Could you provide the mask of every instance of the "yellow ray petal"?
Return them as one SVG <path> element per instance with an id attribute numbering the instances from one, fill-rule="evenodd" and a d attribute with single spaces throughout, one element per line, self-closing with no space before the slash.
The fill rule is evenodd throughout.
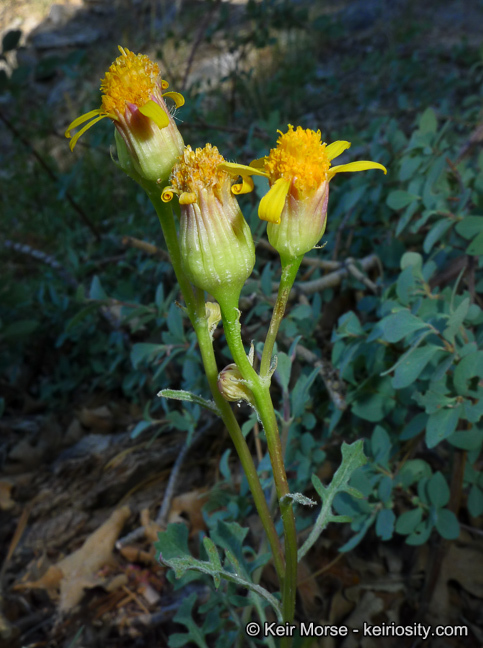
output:
<path id="1" fill-rule="evenodd" d="M 178 193 L 178 191 L 174 188 L 170 186 L 168 186 L 163 189 L 161 196 L 162 201 L 166 203 L 171 201 L 173 199 L 174 195 Z"/>
<path id="2" fill-rule="evenodd" d="M 327 157 L 330 161 L 341 155 L 341 154 L 351 146 L 351 143 L 347 141 L 336 141 L 327 146 L 325 150 Z"/>
<path id="3" fill-rule="evenodd" d="M 256 175 L 264 177 L 268 177 L 267 173 L 250 166 L 234 163 L 224 162 L 217 167 L 233 176 L 247 176 Z"/>
<path id="4" fill-rule="evenodd" d="M 65 132 L 65 137 L 69 139 L 71 138 L 71 131 L 79 125 L 88 121 L 97 115 L 98 115 L 103 111 L 100 109 L 95 109 L 75 119 L 68 127 Z"/>
<path id="5" fill-rule="evenodd" d="M 387 170 L 384 166 L 378 163 L 369 161 L 358 161 L 334 167 L 331 167 L 328 174 L 328 179 L 331 180 L 334 175 L 341 172 L 355 172 L 367 170 L 372 169 L 378 169 L 382 170 L 386 175 Z"/>
<path id="6" fill-rule="evenodd" d="M 183 95 L 177 92 L 170 92 L 172 91 L 162 94 L 163 98 L 167 97 L 171 99 L 175 102 L 177 108 L 178 108 L 184 105 L 185 101 Z"/>
<path id="7" fill-rule="evenodd" d="M 260 202 L 258 213 L 260 219 L 275 224 L 280 224 L 281 219 L 281 215 L 290 186 L 291 182 L 283 178 L 279 178 L 270 189 L 268 193 L 264 196 Z"/>
<path id="8" fill-rule="evenodd" d="M 154 101 L 150 100 L 143 106 L 139 108 L 140 112 L 144 115 L 149 118 L 161 129 L 167 127 L 169 124 L 169 118 L 165 111 Z"/>
<path id="9" fill-rule="evenodd" d="M 182 205 L 186 205 L 193 204 L 197 202 L 197 198 L 195 193 L 187 192 L 183 192 L 179 197 L 179 204 Z"/>
<path id="10" fill-rule="evenodd" d="M 252 191 L 254 187 L 254 183 L 251 177 L 244 175 L 242 177 L 242 183 L 233 185 L 231 188 L 232 193 L 236 195 L 246 194 Z"/>
<path id="11" fill-rule="evenodd" d="M 259 158 L 252 161 L 249 166 L 253 168 L 262 169 L 264 169 L 266 158 L 267 157 L 261 157 L 263 158 Z"/>
<path id="12" fill-rule="evenodd" d="M 70 150 L 73 151 L 76 144 L 79 138 L 90 128 L 96 123 L 101 120 L 108 116 L 103 113 L 88 123 L 74 135 L 69 143 Z"/>

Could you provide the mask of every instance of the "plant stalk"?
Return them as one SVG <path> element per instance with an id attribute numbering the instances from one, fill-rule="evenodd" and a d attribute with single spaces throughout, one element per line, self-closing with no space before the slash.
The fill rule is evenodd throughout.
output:
<path id="1" fill-rule="evenodd" d="M 256 407 L 265 431 L 284 530 L 286 571 L 282 589 L 282 607 L 284 622 L 292 623 L 294 618 L 297 572 L 297 547 L 295 521 L 291 500 L 287 496 L 290 492 L 283 459 L 282 446 L 270 393 L 270 376 L 258 376 L 247 358 L 241 337 L 241 328 L 239 320 L 239 313 L 236 299 L 227 299 L 224 303 L 220 303 L 225 334 L 232 355 L 239 368 L 244 380 L 253 393 Z M 289 641 L 282 640 L 282 646 L 287 647 L 291 645 L 291 639 L 286 637 Z"/>
<path id="2" fill-rule="evenodd" d="M 288 261 L 282 259 L 282 273 L 278 293 L 264 347 L 261 361 L 260 372 L 260 377 L 266 377 L 270 369 L 273 349 L 280 325 L 284 315 L 289 295 L 293 285 L 297 273 L 303 258 L 303 255 L 299 257 L 293 258 Z"/>
<path id="3" fill-rule="evenodd" d="M 211 338 L 208 328 L 204 296 L 203 291 L 192 287 L 182 268 L 181 259 L 175 223 L 171 207 L 163 203 L 158 194 L 148 194 L 156 210 L 178 282 L 187 307 L 188 314 L 196 333 L 203 363 L 211 392 L 214 400 L 221 413 L 222 419 L 226 426 L 239 457 L 254 499 L 255 506 L 265 530 L 272 552 L 274 564 L 282 588 L 285 581 L 285 562 L 281 546 L 256 469 L 252 456 L 231 407 L 221 394 L 217 386 L 218 376 L 218 371 Z"/>

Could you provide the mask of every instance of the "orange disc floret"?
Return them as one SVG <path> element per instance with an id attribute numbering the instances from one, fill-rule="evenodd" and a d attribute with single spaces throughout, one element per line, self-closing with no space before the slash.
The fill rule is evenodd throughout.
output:
<path id="1" fill-rule="evenodd" d="M 128 49 L 120 47 L 121 55 L 112 64 L 102 80 L 100 89 L 103 93 L 102 102 L 102 110 L 109 114 L 123 113 L 127 102 L 140 106 L 144 105 L 150 100 L 155 91 L 158 78 L 160 73 L 159 66 L 150 60 L 146 55 L 140 54 L 136 55 Z"/>
<path id="2" fill-rule="evenodd" d="M 180 194 L 184 192 L 191 193 L 196 192 L 196 189 L 202 187 L 214 187 L 225 181 L 229 178 L 228 174 L 217 167 L 225 161 L 216 147 L 208 143 L 204 148 L 197 148 L 194 152 L 189 145 L 185 149 L 179 162 L 175 165 L 171 174 L 170 183 Z"/>
<path id="3" fill-rule="evenodd" d="M 271 150 L 269 155 L 265 158 L 264 169 L 268 174 L 272 184 L 280 177 L 294 182 L 296 188 L 303 192 L 317 189 L 327 178 L 327 173 L 330 167 L 330 161 L 326 152 L 326 144 L 321 142 L 321 132 L 308 129 L 304 130 L 299 125 L 295 131 L 293 126 L 289 125 L 288 133 L 280 133 L 276 148 Z"/>

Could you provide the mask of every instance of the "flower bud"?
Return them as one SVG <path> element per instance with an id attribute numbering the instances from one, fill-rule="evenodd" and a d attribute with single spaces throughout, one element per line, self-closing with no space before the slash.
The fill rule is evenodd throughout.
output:
<path id="1" fill-rule="evenodd" d="M 230 364 L 221 371 L 218 377 L 218 388 L 220 392 L 227 401 L 233 402 L 246 401 L 252 405 L 254 405 L 254 397 L 252 391 L 248 388 L 243 379 L 237 364 Z"/>
<path id="2" fill-rule="evenodd" d="M 101 83 L 102 99 L 101 107 L 84 114 L 72 122 L 66 132 L 66 137 L 71 138 L 70 147 L 73 150 L 79 138 L 93 125 L 105 117 L 110 117 L 116 128 L 116 141 L 120 165 L 126 173 L 141 182 L 156 183 L 165 183 L 176 160 L 182 152 L 184 143 L 173 118 L 165 102 L 166 97 L 174 101 L 177 107 L 183 105 L 185 99 L 177 92 L 164 92 L 168 87 L 168 83 L 159 77 L 159 67 L 146 56 L 141 54 L 136 55 L 127 49 L 119 47 L 121 54 L 110 67 Z M 82 124 L 85 125 L 72 137 L 70 131 Z"/>
<path id="3" fill-rule="evenodd" d="M 180 226 L 180 246 L 183 269 L 191 282 L 197 287 L 207 291 L 219 302 L 223 302 L 237 300 L 243 285 L 251 273 L 255 263 L 255 249 L 250 229 L 243 216 L 238 204 L 231 191 L 232 180 L 230 175 L 217 167 L 225 161 L 216 148 L 208 144 L 204 148 L 194 151 L 188 146 L 173 170 L 170 180 L 170 186 L 163 191 L 162 199 L 166 202 L 172 199 L 174 193 L 178 194 L 181 213 Z"/>

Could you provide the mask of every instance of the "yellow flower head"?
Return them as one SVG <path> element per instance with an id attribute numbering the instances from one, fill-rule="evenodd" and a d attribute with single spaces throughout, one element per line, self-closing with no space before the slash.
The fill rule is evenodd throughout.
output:
<path id="1" fill-rule="evenodd" d="M 291 124 L 286 134 L 279 131 L 280 135 L 277 142 L 277 147 L 271 150 L 269 155 L 264 160 L 264 169 L 272 185 L 280 178 L 293 183 L 294 188 L 301 192 L 308 192 L 316 189 L 326 180 L 330 165 L 330 161 L 326 151 L 327 145 L 321 142 L 321 133 L 299 127 L 295 130 Z"/>
<path id="2" fill-rule="evenodd" d="M 204 148 L 197 148 L 194 152 L 189 145 L 185 148 L 179 160 L 173 168 L 170 178 L 170 186 L 163 191 L 162 198 L 165 203 L 173 199 L 173 194 L 178 194 L 180 204 L 189 204 L 197 202 L 199 196 L 203 189 L 209 189 L 219 196 L 224 191 L 229 193 L 232 183 L 232 177 L 220 168 L 225 161 L 217 148 L 208 143 Z"/>
<path id="3" fill-rule="evenodd" d="M 194 151 L 188 145 L 174 166 L 170 178 L 170 185 L 162 191 L 162 200 L 167 203 L 178 194 L 181 214 L 179 239 L 182 264 L 186 275 L 195 286 L 212 294 L 219 303 L 224 302 L 228 296 L 239 295 L 241 288 L 252 271 L 255 261 L 255 253 L 252 235 L 232 191 L 232 176 L 222 169 L 225 160 L 216 147 L 208 144 L 203 148 L 199 148 Z"/>
<path id="4" fill-rule="evenodd" d="M 286 134 L 280 131 L 276 147 L 265 157 L 254 161 L 248 166 L 230 163 L 221 164 L 221 168 L 235 176 L 241 176 L 243 182 L 231 188 L 234 193 L 244 193 L 253 190 L 253 175 L 267 177 L 270 186 L 269 190 L 261 199 L 258 212 L 260 219 L 268 222 L 267 231 L 270 242 L 278 251 L 284 263 L 304 254 L 315 246 L 325 231 L 329 190 L 329 183 L 336 173 L 377 169 L 386 170 L 381 164 L 367 161 L 354 162 L 332 167 L 332 160 L 349 148 L 351 143 L 344 141 L 338 141 L 328 145 L 322 142 L 320 132 L 289 125 Z"/>
<path id="5" fill-rule="evenodd" d="M 151 180 L 166 179 L 176 158 L 183 148 L 183 141 L 172 116 L 166 106 L 165 99 L 170 98 L 179 107 L 185 103 L 181 94 L 174 92 L 164 92 L 169 84 L 160 77 L 159 66 L 143 54 L 136 55 L 126 48 L 119 47 L 121 54 L 112 64 L 101 82 L 100 88 L 103 94 L 100 107 L 77 118 L 70 124 L 65 133 L 72 151 L 80 137 L 97 122 L 107 117 L 111 119 L 122 137 L 133 160 L 135 172 L 145 179 Z M 73 137 L 71 130 L 83 125 Z"/>
<path id="6" fill-rule="evenodd" d="M 242 184 L 233 186 L 234 193 L 244 193 L 254 187 L 250 176 L 257 175 L 269 178 L 270 189 L 260 202 L 259 217 L 271 223 L 280 224 L 287 198 L 290 194 L 295 200 L 310 200 L 314 192 L 318 191 L 338 173 L 360 171 L 368 169 L 381 169 L 386 173 L 385 167 L 378 163 L 366 161 L 353 162 L 343 165 L 332 167 L 332 161 L 350 147 L 350 143 L 346 141 L 337 141 L 329 145 L 321 142 L 321 131 L 305 130 L 298 126 L 295 130 L 292 125 L 288 125 L 288 130 L 285 134 L 278 130 L 280 136 L 277 141 L 277 147 L 271 150 L 268 156 L 254 161 L 248 166 L 229 163 L 225 163 L 222 168 L 232 174 L 242 177 Z"/>

